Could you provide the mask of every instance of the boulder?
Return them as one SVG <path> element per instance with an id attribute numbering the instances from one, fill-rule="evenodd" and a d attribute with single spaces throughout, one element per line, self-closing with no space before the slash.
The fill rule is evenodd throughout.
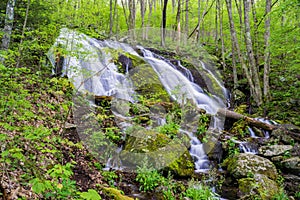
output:
<path id="1" fill-rule="evenodd" d="M 253 199 L 269 200 L 274 199 L 274 196 L 280 191 L 278 185 L 275 181 L 270 179 L 266 176 L 262 174 L 256 174 L 252 177 L 249 177 L 240 179 L 238 180 L 239 188 L 239 193 L 240 199 Z"/>
<path id="2" fill-rule="evenodd" d="M 266 157 L 270 157 L 282 155 L 291 150 L 292 148 L 293 150 L 293 146 L 289 145 L 272 145 L 268 146 L 263 146 L 259 148 L 259 153 Z"/>
<path id="3" fill-rule="evenodd" d="M 123 192 L 119 190 L 114 188 L 108 187 L 103 187 L 102 189 L 106 195 L 110 197 L 111 199 L 120 200 L 134 200 L 133 198 L 126 196 L 121 193 Z"/>
<path id="4" fill-rule="evenodd" d="M 248 177 L 249 175 L 262 174 L 275 181 L 278 176 L 277 171 L 273 163 L 269 160 L 265 158 L 252 154 L 245 153 L 241 153 L 231 157 L 227 158 L 223 163 L 223 166 L 227 167 L 228 172 L 235 178 L 238 179 Z"/>
<path id="5" fill-rule="evenodd" d="M 129 135 L 127 136 L 124 149 L 120 154 L 122 162 L 125 167 L 136 168 L 137 166 L 141 166 L 146 163 L 150 166 L 160 170 L 161 169 L 171 171 L 175 176 L 182 177 L 189 177 L 193 175 L 195 167 L 193 160 L 189 153 L 188 148 L 179 140 L 174 139 L 172 140 L 164 134 L 158 133 L 152 130 L 147 130 L 142 128 L 138 128 L 140 129 L 131 130 Z"/>
<path id="6" fill-rule="evenodd" d="M 284 184 L 285 190 L 286 190 L 288 195 L 295 196 L 300 190 L 300 177 L 295 175 L 289 174 L 285 174 L 284 176 L 283 174 L 284 181 L 285 179 Z"/>
<path id="7" fill-rule="evenodd" d="M 288 171 L 296 175 L 300 175 L 300 157 L 293 157 L 286 159 L 281 162 L 282 165 L 284 170 L 287 171 Z"/>
<path id="8" fill-rule="evenodd" d="M 286 144 L 290 144 L 296 141 L 296 142 L 300 142 L 300 128 L 294 125 L 290 124 L 282 124 L 280 127 L 272 131 L 271 137 L 272 136 L 280 140 L 284 143 Z"/>

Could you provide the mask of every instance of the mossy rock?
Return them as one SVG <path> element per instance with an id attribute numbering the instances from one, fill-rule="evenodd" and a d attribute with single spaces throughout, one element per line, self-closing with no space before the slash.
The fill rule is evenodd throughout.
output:
<path id="1" fill-rule="evenodd" d="M 121 153 L 122 164 L 128 167 L 135 168 L 138 166 L 142 166 L 146 161 L 149 165 L 149 167 L 153 167 L 159 170 L 162 169 L 166 171 L 171 171 L 175 176 L 184 177 L 189 177 L 193 175 L 194 171 L 194 163 L 190 155 L 186 146 L 178 139 L 177 141 L 176 139 L 172 140 L 164 134 L 158 133 L 154 131 L 141 128 L 134 128 L 127 137 L 124 149 Z"/>
<path id="2" fill-rule="evenodd" d="M 273 199 L 276 194 L 280 191 L 277 183 L 266 176 L 261 174 L 256 174 L 252 177 L 244 178 L 238 180 L 239 188 L 239 194 L 242 200 L 243 199 L 256 200 L 256 199 L 267 200 Z"/>
<path id="3" fill-rule="evenodd" d="M 117 200 L 134 200 L 133 198 L 123 195 L 120 190 L 113 188 L 109 188 L 103 187 L 102 189 L 106 194 L 108 196 L 112 199 Z"/>
<path id="4" fill-rule="evenodd" d="M 159 100 L 165 102 L 171 101 L 169 95 L 162 84 L 157 74 L 149 64 L 141 64 L 137 66 L 136 66 L 131 70 L 129 72 L 130 78 L 132 82 L 136 92 L 140 95 L 141 95 L 147 100 L 151 100 L 151 99 L 155 100 Z"/>
<path id="5" fill-rule="evenodd" d="M 229 158 L 228 158 L 223 162 L 223 166 L 226 166 L 228 171 L 234 178 L 238 179 L 248 177 L 249 175 L 262 174 L 273 180 L 276 180 L 278 176 L 277 171 L 274 165 L 271 161 L 267 159 L 253 154 L 246 153 L 242 153 Z"/>

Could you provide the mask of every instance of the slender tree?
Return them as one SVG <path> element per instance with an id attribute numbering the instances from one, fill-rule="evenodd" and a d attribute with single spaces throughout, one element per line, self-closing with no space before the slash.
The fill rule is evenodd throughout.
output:
<path id="1" fill-rule="evenodd" d="M 16 67 L 19 67 L 20 61 L 21 55 L 22 57 L 22 46 L 24 38 L 26 26 L 27 26 L 27 23 L 29 11 L 31 1 L 29 0 L 27 2 L 26 12 L 25 15 L 25 19 L 23 25 L 22 31 L 21 38 L 19 46 L 19 55 L 17 61 Z"/>
<path id="2" fill-rule="evenodd" d="M 146 0 L 140 0 L 140 6 L 141 22 L 142 34 L 142 38 L 145 39 L 145 33 L 144 26 L 145 16 L 146 8 L 145 3 L 148 3 L 144 1 Z"/>
<path id="3" fill-rule="evenodd" d="M 113 32 L 113 0 L 110 0 L 110 22 L 109 35 L 111 36 Z"/>
<path id="4" fill-rule="evenodd" d="M 254 85 L 252 79 L 252 78 L 250 75 L 248 67 L 246 65 L 242 56 L 238 40 L 236 34 L 235 26 L 234 23 L 232 15 L 232 4 L 231 0 L 226 0 L 226 4 L 228 15 L 230 27 L 230 34 L 231 38 L 232 50 L 233 59 L 235 59 L 235 55 L 237 55 L 239 61 L 246 76 L 250 89 L 251 94 L 254 94 Z M 234 61 L 233 61 L 234 63 L 236 62 Z"/>
<path id="5" fill-rule="evenodd" d="M 146 35 L 145 36 L 147 40 L 148 38 L 148 34 L 149 28 L 151 24 L 152 13 L 153 7 L 153 2 L 156 0 L 148 0 L 149 8 L 148 16 L 147 27 Z"/>
<path id="6" fill-rule="evenodd" d="M 161 44 L 164 48 L 165 45 L 165 41 L 166 29 L 167 11 L 167 6 L 168 0 L 164 0 L 162 14 L 162 26 L 161 35 L 162 33 L 161 38 Z"/>
<path id="7" fill-rule="evenodd" d="M 259 55 L 259 51 L 258 49 L 259 45 L 258 36 L 259 38 L 258 33 L 258 21 L 256 11 L 255 0 L 251 0 L 250 3 L 251 1 L 251 6 L 252 14 L 254 25 L 253 24 L 254 30 L 253 45 L 255 61 L 257 67 L 259 67 L 258 63 L 259 63 L 258 59 Z"/>
<path id="8" fill-rule="evenodd" d="M 263 89 L 264 93 L 264 97 L 265 101 L 269 101 L 270 93 L 269 79 L 270 67 L 270 21 L 271 21 L 269 13 L 271 12 L 271 0 L 266 0 L 266 4 L 265 15 L 266 15 L 265 22 L 265 26 L 264 41 L 265 45 L 264 58 L 264 76 L 263 81 L 264 85 Z"/>
<path id="9" fill-rule="evenodd" d="M 252 95 L 256 104 L 258 106 L 262 104 L 262 94 L 261 89 L 259 76 L 258 71 L 255 60 L 253 48 L 253 43 L 251 38 L 250 21 L 249 17 L 250 7 L 250 0 L 244 0 L 244 19 L 245 31 L 244 38 L 245 36 L 245 41 L 247 52 L 248 59 L 249 63 L 249 69 L 250 75 L 253 81 L 254 85 L 254 89 Z"/>
<path id="10" fill-rule="evenodd" d="M 130 0 L 128 1 L 129 13 L 129 30 L 131 30 L 135 28 L 135 19 L 136 13 L 135 4 L 135 0 Z"/>
<path id="11" fill-rule="evenodd" d="M 3 33 L 1 49 L 5 51 L 7 51 L 9 47 L 11 39 L 12 29 L 13 29 L 14 15 L 14 11 L 16 3 L 16 0 L 8 0 L 6 10 L 5 21 L 4 30 L 3 28 Z M 3 57 L 1 57 L 0 60 L 2 62 L 4 62 L 5 58 Z"/>
<path id="12" fill-rule="evenodd" d="M 186 10 L 185 15 L 185 31 L 188 36 L 189 32 L 189 0 L 185 0 L 186 1 L 185 4 L 186 2 L 185 8 L 185 12 Z"/>

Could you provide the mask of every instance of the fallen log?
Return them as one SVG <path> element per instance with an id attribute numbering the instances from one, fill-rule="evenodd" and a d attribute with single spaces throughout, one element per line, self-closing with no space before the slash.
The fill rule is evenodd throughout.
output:
<path id="1" fill-rule="evenodd" d="M 219 109 L 218 112 L 218 114 L 224 116 L 228 118 L 239 120 L 242 119 L 249 123 L 250 125 L 267 130 L 271 131 L 279 127 L 266 123 L 244 115 L 237 113 L 236 112 L 225 109 Z"/>

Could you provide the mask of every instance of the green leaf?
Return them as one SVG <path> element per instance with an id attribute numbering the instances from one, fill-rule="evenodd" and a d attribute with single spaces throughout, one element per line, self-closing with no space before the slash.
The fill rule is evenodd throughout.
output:
<path id="1" fill-rule="evenodd" d="M 80 197 L 86 200 L 101 200 L 101 197 L 98 193 L 98 192 L 92 189 L 89 189 L 88 192 L 82 192 L 80 195 Z"/>

